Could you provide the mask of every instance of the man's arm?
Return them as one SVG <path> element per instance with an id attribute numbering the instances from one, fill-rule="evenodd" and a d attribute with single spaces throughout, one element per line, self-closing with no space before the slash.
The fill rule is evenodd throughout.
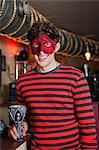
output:
<path id="1" fill-rule="evenodd" d="M 19 105 L 23 105 L 27 108 L 25 118 L 25 120 L 28 124 L 29 120 L 29 115 L 30 117 L 29 113 L 29 109 L 27 104 L 23 96 L 22 95 L 20 87 L 20 84 L 17 83 L 19 83 L 17 79 L 16 84 L 16 98 L 17 102 Z"/>
<path id="2" fill-rule="evenodd" d="M 79 78 L 78 82 L 76 84 L 74 92 L 75 109 L 75 111 L 77 119 L 79 125 L 80 133 L 80 138 L 81 136 L 80 140 L 82 149 L 85 150 L 89 149 L 89 150 L 93 149 L 91 150 L 96 150 L 97 145 L 96 134 L 96 125 L 95 121 L 94 112 L 92 104 L 91 95 L 89 89 L 89 87 L 87 81 L 84 76 L 83 74 L 83 72 Z"/>

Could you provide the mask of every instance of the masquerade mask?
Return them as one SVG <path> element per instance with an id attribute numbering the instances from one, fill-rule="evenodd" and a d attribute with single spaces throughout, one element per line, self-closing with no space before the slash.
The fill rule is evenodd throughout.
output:
<path id="1" fill-rule="evenodd" d="M 51 54 L 55 51 L 56 41 L 55 40 L 51 40 L 46 34 L 43 34 L 39 35 L 39 37 L 34 39 L 31 45 L 32 49 L 32 53 L 35 55 L 40 54 L 41 50 L 42 51 L 47 54 Z"/>

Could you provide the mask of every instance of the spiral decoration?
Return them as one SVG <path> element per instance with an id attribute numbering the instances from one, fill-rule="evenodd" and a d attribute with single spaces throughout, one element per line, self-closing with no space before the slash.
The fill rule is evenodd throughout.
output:
<path id="1" fill-rule="evenodd" d="M 43 16 L 30 5 L 29 4 L 26 0 L 22 1 L 23 0 L 1 0 L 0 5 L 0 35 L 5 36 L 12 38 L 17 41 L 28 45 L 29 43 L 29 42 L 26 37 L 28 31 L 35 22 L 49 22 L 46 17 Z M 61 44 L 61 49 L 56 53 L 63 55 L 75 57 L 84 57 L 84 55 L 86 51 L 86 47 L 88 47 L 90 51 L 91 55 L 91 59 L 94 61 L 99 61 L 99 42 L 92 40 L 82 36 L 77 35 L 62 29 L 59 29 L 60 38 Z"/>
<path id="2" fill-rule="evenodd" d="M 99 61 L 99 42 L 97 42 L 95 41 L 82 36 L 77 35 L 67 31 L 59 29 L 61 30 L 59 30 L 60 34 L 61 38 L 60 37 L 61 45 L 61 49 L 56 53 L 68 56 L 77 57 L 81 57 L 83 58 L 87 48 L 87 45 L 91 54 L 91 60 L 95 61 Z"/>
<path id="3" fill-rule="evenodd" d="M 2 36 L 2 34 L 4 35 L 12 37 L 14 40 L 14 37 L 17 41 L 21 42 L 25 42 L 26 44 L 29 43 L 26 38 L 27 33 L 29 29 L 30 29 L 34 22 L 38 22 L 36 21 L 42 22 L 47 21 L 47 19 L 41 15 L 36 11 L 35 12 L 34 8 L 29 5 L 26 1 L 22 2 L 21 0 L 2 0 L 0 6 L 1 10 L 0 11 L 0 32 Z"/>

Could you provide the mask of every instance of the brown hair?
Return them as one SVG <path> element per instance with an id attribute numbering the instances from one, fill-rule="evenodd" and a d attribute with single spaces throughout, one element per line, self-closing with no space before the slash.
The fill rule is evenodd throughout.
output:
<path id="1" fill-rule="evenodd" d="M 57 43 L 59 40 L 59 32 L 57 28 L 51 23 L 47 22 L 49 23 L 44 22 L 44 23 L 35 22 L 37 23 L 34 23 L 29 31 L 28 30 L 27 39 L 31 42 L 32 42 L 34 38 L 38 37 L 40 33 L 41 34 L 47 34 L 48 35 L 50 39 L 55 40 L 56 40 Z"/>

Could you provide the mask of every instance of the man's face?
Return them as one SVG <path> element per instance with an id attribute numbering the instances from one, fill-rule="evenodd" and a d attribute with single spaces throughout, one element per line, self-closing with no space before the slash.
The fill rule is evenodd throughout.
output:
<path id="1" fill-rule="evenodd" d="M 46 34 L 41 34 L 39 37 L 34 39 L 32 43 L 32 52 L 34 55 L 39 66 L 44 67 L 48 66 L 53 60 L 54 58 L 55 49 L 56 45 L 56 41 L 51 40 Z"/>
<path id="2" fill-rule="evenodd" d="M 35 38 L 32 43 L 32 53 L 35 55 L 39 55 L 41 51 L 42 51 L 47 54 L 51 54 L 55 51 L 56 41 L 49 38 L 48 35 L 44 34 L 40 34 L 39 37 Z"/>

